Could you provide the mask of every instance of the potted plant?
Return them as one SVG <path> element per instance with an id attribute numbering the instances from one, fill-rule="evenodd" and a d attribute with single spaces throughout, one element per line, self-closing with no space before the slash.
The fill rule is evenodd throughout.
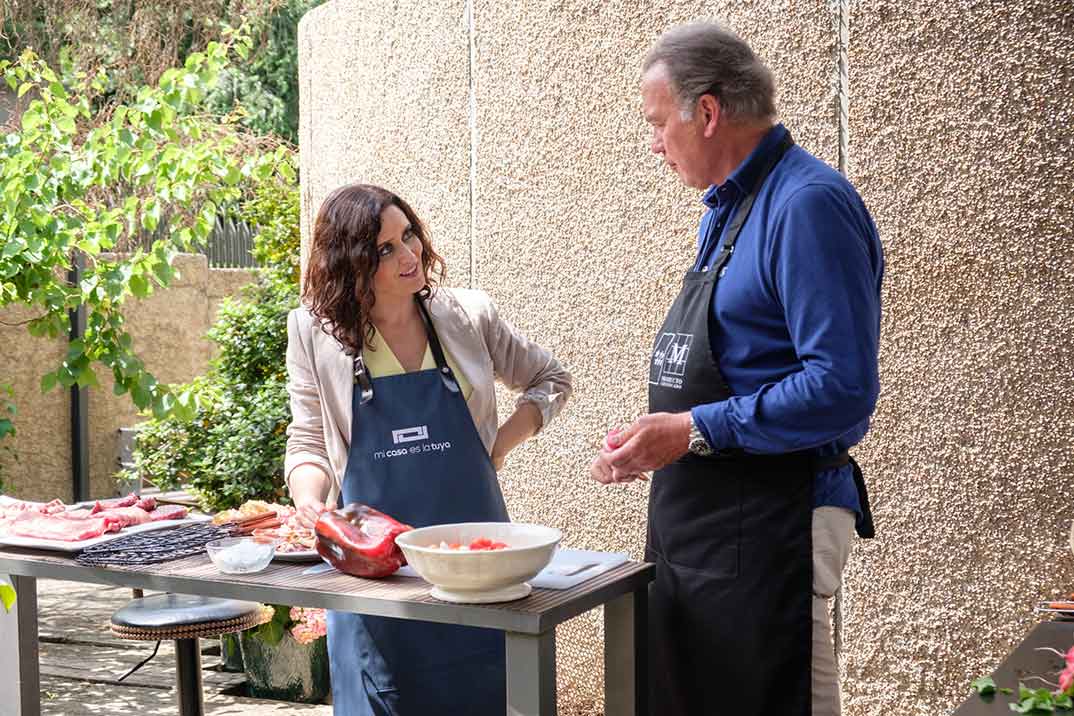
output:
<path id="1" fill-rule="evenodd" d="M 272 618 L 259 626 L 241 633 L 240 642 L 249 696 L 307 703 L 322 703 L 330 692 L 330 680 L 324 610 L 280 605 L 272 605 L 265 608 L 273 610 Z"/>

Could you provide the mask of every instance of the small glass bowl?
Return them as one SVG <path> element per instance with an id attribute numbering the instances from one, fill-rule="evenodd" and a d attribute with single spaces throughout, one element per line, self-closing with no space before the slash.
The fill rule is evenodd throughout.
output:
<path id="1" fill-rule="evenodd" d="M 222 573 L 233 574 L 245 574 L 258 572 L 266 568 L 275 555 L 275 550 L 282 540 L 262 537 L 233 537 L 214 540 L 206 544 L 206 550 L 211 560 Z"/>

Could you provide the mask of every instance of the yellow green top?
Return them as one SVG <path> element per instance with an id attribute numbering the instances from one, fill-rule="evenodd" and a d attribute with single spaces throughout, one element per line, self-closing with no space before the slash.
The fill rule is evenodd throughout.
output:
<path id="1" fill-rule="evenodd" d="M 388 344 L 374 326 L 374 335 L 367 348 L 363 349 L 363 358 L 369 372 L 374 378 L 401 374 L 406 372 Z M 465 399 L 469 400 L 473 391 L 471 385 L 449 352 L 445 349 L 445 359 L 452 370 Z M 435 363 L 430 346 L 427 344 L 421 366 L 421 370 L 435 369 Z"/>

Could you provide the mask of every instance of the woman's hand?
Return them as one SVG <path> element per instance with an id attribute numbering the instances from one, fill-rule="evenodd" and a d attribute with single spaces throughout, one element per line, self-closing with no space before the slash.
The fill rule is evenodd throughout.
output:
<path id="1" fill-rule="evenodd" d="M 323 512 L 333 509 L 332 505 L 326 504 L 325 499 L 329 491 L 330 480 L 327 474 L 317 465 L 310 463 L 306 463 L 297 466 L 292 470 L 289 481 L 292 500 L 296 509 L 298 521 L 302 526 L 312 529 Z"/>
<path id="2" fill-rule="evenodd" d="M 296 504 L 298 522 L 303 526 L 312 530 L 321 514 L 332 509 L 332 507 L 321 501 L 309 501 L 302 505 Z"/>
<path id="3" fill-rule="evenodd" d="M 498 473 L 501 470 L 510 451 L 538 432 L 543 424 L 543 418 L 537 406 L 529 402 L 525 402 L 520 405 L 506 422 L 500 427 L 490 456 L 494 467 Z"/>

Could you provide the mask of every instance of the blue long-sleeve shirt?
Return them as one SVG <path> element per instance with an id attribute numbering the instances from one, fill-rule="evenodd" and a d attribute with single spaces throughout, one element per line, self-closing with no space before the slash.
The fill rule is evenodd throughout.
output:
<path id="1" fill-rule="evenodd" d="M 734 397 L 692 408 L 693 418 L 714 448 L 739 448 L 752 453 L 777 453 L 813 449 L 823 455 L 834 455 L 858 443 L 866 434 L 879 391 L 877 359 L 880 321 L 880 291 L 884 265 L 881 243 L 872 220 L 859 195 L 843 176 L 797 145 L 789 148 L 763 185 L 714 292 L 709 328 L 713 353 Z M 701 222 L 696 270 L 707 270 L 736 207 L 788 130 L 778 123 L 722 185 L 710 187 L 702 199 L 708 208 Z M 814 506 L 841 506 L 861 512 L 850 465 L 816 475 Z"/>

